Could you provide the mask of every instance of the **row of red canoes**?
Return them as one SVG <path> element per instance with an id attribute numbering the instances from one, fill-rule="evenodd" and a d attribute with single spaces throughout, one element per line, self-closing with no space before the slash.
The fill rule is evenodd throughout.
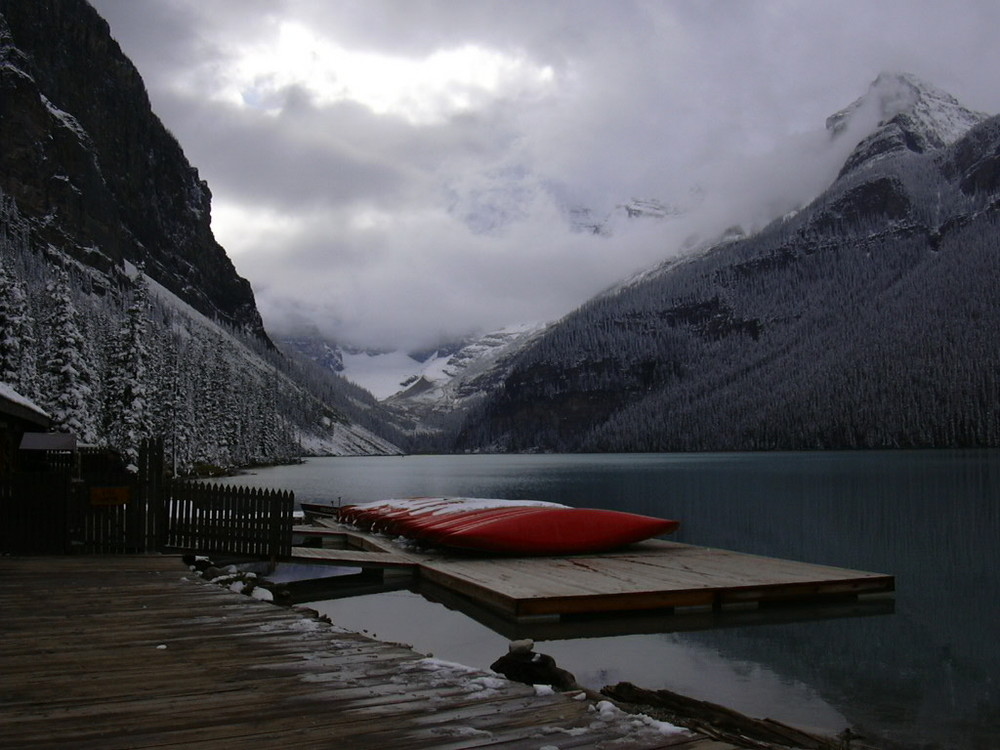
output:
<path id="1" fill-rule="evenodd" d="M 679 525 L 678 521 L 610 510 L 570 507 L 553 503 L 472 498 L 406 498 L 345 506 L 339 510 L 338 518 L 341 522 L 374 532 L 403 537 L 425 546 L 488 553 L 520 555 L 576 554 L 606 551 L 675 531 Z"/>

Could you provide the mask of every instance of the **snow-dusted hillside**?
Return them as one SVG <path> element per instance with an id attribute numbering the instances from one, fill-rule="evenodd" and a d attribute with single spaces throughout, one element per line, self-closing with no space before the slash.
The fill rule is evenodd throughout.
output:
<path id="1" fill-rule="evenodd" d="M 340 414 L 332 416 L 328 413 L 331 406 L 316 398 L 316 419 L 301 421 L 294 428 L 292 433 L 302 455 L 328 456 L 347 455 L 393 455 L 403 452 L 400 447 Z M 302 383 L 288 372 L 287 368 L 277 367 L 273 358 L 266 359 L 260 356 L 260 347 L 251 346 L 251 340 L 237 335 L 230 329 L 203 315 L 157 282 L 144 275 L 144 280 L 153 296 L 184 319 L 202 327 L 224 342 L 234 360 L 232 366 L 244 371 L 250 368 L 258 372 L 259 377 L 281 382 L 281 388 L 301 392 L 301 398 L 315 398 Z M 350 411 L 357 413 L 372 410 L 374 405 L 362 398 L 352 398 Z M 338 379 L 331 372 L 330 379 L 331 387 L 336 387 Z M 130 275 L 139 274 L 138 270 L 130 266 Z"/>
<path id="2" fill-rule="evenodd" d="M 50 244 L 65 255 L 110 277 L 125 260 L 144 266 L 147 274 L 200 312 L 262 338 L 267 338 L 249 281 L 241 277 L 211 231 L 211 192 L 176 140 L 152 110 L 141 76 L 111 36 L 108 25 L 84 0 L 64 0 L 60 2 L 7 2 L 0 5 L 0 156 L 0 191 L 15 201 L 22 216 L 33 223 L 37 242 Z"/>
<path id="3" fill-rule="evenodd" d="M 185 472 L 201 465 L 232 466 L 283 460 L 302 455 L 363 455 L 400 453 L 402 449 L 386 438 L 378 405 L 370 395 L 330 373 L 314 373 L 281 355 L 259 339 L 205 316 L 135 267 L 125 263 L 113 280 L 48 246 L 44 256 L 34 251 L 31 223 L 19 215 L 13 202 L 0 192 L 0 331 L 0 378 L 49 413 L 56 429 L 71 431 L 84 442 L 111 445 L 132 460 L 143 436 L 163 436 L 172 465 Z"/>

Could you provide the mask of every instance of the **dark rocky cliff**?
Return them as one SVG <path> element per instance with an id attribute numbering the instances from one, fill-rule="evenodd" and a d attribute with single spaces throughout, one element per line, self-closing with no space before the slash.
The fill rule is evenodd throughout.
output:
<path id="1" fill-rule="evenodd" d="M 197 310 L 267 340 L 250 284 L 238 274 L 223 248 L 215 240 L 210 227 L 211 192 L 187 160 L 179 144 L 152 111 L 140 75 L 111 36 L 108 25 L 85 0 L 0 0 L 0 191 L 15 200 L 22 215 L 32 221 L 34 236 L 113 279 L 125 261 L 144 264 L 147 273 Z"/>

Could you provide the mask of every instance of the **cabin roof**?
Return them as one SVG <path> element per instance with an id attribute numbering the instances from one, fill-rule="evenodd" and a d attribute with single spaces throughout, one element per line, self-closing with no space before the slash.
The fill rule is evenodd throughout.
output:
<path id="1" fill-rule="evenodd" d="M 23 450 L 56 451 L 77 451 L 77 439 L 75 435 L 68 433 L 55 432 L 49 433 L 27 432 L 23 435 L 19 448 Z"/>
<path id="2" fill-rule="evenodd" d="M 0 382 L 0 414 L 23 420 L 44 428 L 49 428 L 51 421 L 50 416 L 40 407 L 32 401 L 18 392 L 6 382 Z"/>

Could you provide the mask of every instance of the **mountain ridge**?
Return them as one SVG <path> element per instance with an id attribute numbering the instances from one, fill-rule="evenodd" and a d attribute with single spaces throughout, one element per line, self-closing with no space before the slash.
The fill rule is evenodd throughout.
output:
<path id="1" fill-rule="evenodd" d="M 721 244 L 668 263 L 581 306 L 517 354 L 498 388 L 469 414 L 459 433 L 456 449 L 488 451 L 616 451 L 727 450 L 998 445 L 1000 440 L 991 409 L 997 390 L 997 263 L 999 118 L 980 119 L 949 145 L 925 132 L 916 149 L 892 140 L 904 112 L 895 112 L 858 145 L 833 185 L 808 206 L 746 238 Z M 871 149 L 881 139 L 889 148 Z"/>
<path id="2" fill-rule="evenodd" d="M 838 178 L 880 156 L 906 150 L 918 153 L 939 149 L 953 143 L 988 116 L 965 108 L 951 95 L 923 81 L 912 74 L 897 72 L 883 72 L 871 83 L 867 92 L 847 107 L 830 116 L 826 121 L 827 130 L 836 138 L 849 129 L 854 119 L 876 118 L 875 128 L 862 139 L 840 171 Z"/>

